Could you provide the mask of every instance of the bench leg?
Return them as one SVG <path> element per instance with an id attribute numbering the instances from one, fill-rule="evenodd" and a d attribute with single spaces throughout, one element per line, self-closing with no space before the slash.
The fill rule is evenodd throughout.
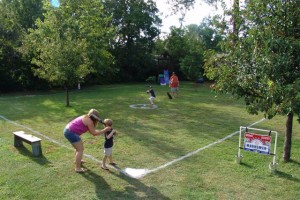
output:
<path id="1" fill-rule="evenodd" d="M 35 142 L 31 144 L 32 146 L 32 151 L 34 156 L 40 156 L 42 153 L 41 145 L 40 140 L 39 142 Z"/>
<path id="2" fill-rule="evenodd" d="M 14 138 L 14 145 L 15 147 L 19 147 L 23 146 L 22 139 L 15 135 Z"/>

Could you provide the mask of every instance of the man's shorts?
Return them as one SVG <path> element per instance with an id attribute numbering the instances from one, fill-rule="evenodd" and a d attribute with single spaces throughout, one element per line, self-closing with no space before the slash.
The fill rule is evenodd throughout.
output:
<path id="1" fill-rule="evenodd" d="M 68 129 L 65 128 L 64 131 L 64 135 L 68 141 L 72 144 L 79 142 L 81 140 L 80 136 L 73 132 Z"/>
<path id="2" fill-rule="evenodd" d="M 173 87 L 175 88 L 171 88 L 171 92 L 178 92 L 179 90 L 179 88 L 177 87 Z"/>

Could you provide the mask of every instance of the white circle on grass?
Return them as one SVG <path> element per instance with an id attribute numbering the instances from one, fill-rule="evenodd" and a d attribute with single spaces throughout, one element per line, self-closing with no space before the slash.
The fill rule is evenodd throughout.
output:
<path id="1" fill-rule="evenodd" d="M 134 105 L 130 105 L 129 107 L 137 109 L 155 109 L 159 107 L 156 105 L 152 105 L 152 106 L 148 104 L 132 104 Z"/>

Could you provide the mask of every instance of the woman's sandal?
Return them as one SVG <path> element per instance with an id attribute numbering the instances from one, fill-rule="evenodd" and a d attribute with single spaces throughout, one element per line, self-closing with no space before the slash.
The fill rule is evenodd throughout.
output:
<path id="1" fill-rule="evenodd" d="M 83 173 L 87 171 L 87 169 L 81 168 L 79 169 L 75 169 L 75 172 L 78 173 Z"/>

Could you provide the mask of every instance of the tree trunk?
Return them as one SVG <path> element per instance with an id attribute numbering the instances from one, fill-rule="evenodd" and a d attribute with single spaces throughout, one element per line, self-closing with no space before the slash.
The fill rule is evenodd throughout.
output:
<path id="1" fill-rule="evenodd" d="M 285 144 L 284 142 L 284 153 L 283 158 L 285 162 L 291 161 L 290 160 L 291 152 L 292 138 L 292 134 L 293 118 L 293 113 L 291 112 L 289 112 L 287 116 L 286 125 Z"/>
<path id="2" fill-rule="evenodd" d="M 66 106 L 69 107 L 70 106 L 69 99 L 69 91 L 68 86 L 65 86 L 66 96 Z"/>
<path id="3" fill-rule="evenodd" d="M 233 32 L 234 40 L 233 38 L 234 45 L 235 43 L 238 39 L 238 31 L 239 33 L 238 26 L 239 26 L 238 23 L 240 23 L 238 19 L 239 19 L 240 15 L 239 10 L 240 10 L 239 7 L 239 0 L 234 0 L 233 5 L 232 21 L 233 23 Z"/>

